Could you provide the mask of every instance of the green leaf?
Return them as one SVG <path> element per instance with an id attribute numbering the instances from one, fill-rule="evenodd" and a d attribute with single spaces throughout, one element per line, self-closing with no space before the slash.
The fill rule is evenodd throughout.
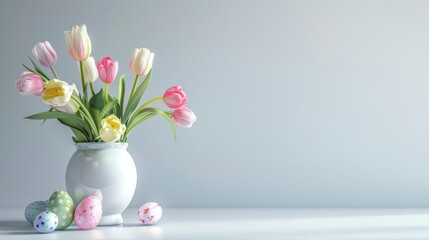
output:
<path id="1" fill-rule="evenodd" d="M 46 121 L 48 119 L 44 119 L 41 125 L 43 125 Z M 53 108 L 51 108 L 48 110 L 49 112 L 53 111 Z"/>
<path id="2" fill-rule="evenodd" d="M 38 73 L 36 72 L 34 72 L 36 71 L 32 69 L 25 65 L 26 64 L 21 63 L 22 66 L 27 70 L 34 73 Z"/>
<path id="3" fill-rule="evenodd" d="M 96 95 L 92 96 L 89 102 L 89 110 L 93 118 L 96 125 L 97 129 L 100 129 L 101 119 L 101 118 L 100 114 L 104 107 L 104 91 L 102 88 Z"/>
<path id="4" fill-rule="evenodd" d="M 51 119 L 58 119 L 63 124 L 80 131 L 83 135 L 84 134 L 90 141 L 92 137 L 91 130 L 90 126 L 82 119 L 72 114 L 62 112 L 52 111 L 47 111 L 49 112 L 44 112 L 36 114 L 26 117 L 26 119 L 38 120 Z"/>
<path id="5" fill-rule="evenodd" d="M 134 127 L 146 120 L 154 116 L 160 116 L 167 120 L 174 135 L 174 139 L 176 139 L 176 131 L 175 127 L 174 122 L 168 112 L 162 110 L 157 108 L 145 108 L 145 109 L 132 118 L 129 123 L 126 135 L 128 136 L 128 135 Z"/>
<path id="6" fill-rule="evenodd" d="M 97 129 L 100 129 L 101 121 L 101 116 L 100 118 L 101 111 L 97 109 L 90 107 L 89 111 L 92 117 Z"/>
<path id="7" fill-rule="evenodd" d="M 118 113 L 119 114 L 117 114 L 120 119 L 122 119 L 123 113 L 123 109 L 125 93 L 125 82 L 124 75 L 122 75 L 119 80 L 118 93 L 117 97 L 119 106 Z"/>
<path id="8" fill-rule="evenodd" d="M 116 99 L 113 99 L 112 101 L 105 105 L 101 112 L 100 117 L 100 119 L 103 119 L 115 106 L 118 102 Z"/>
<path id="9" fill-rule="evenodd" d="M 86 133 L 81 130 L 70 126 L 71 125 L 73 125 L 66 120 L 58 119 L 62 124 L 69 126 L 72 131 L 73 132 L 75 136 L 73 137 L 76 143 L 77 142 L 88 142 L 90 138 Z"/>
<path id="10" fill-rule="evenodd" d="M 124 114 L 124 118 L 122 120 L 123 123 L 126 123 L 134 110 L 135 110 L 139 103 L 143 95 L 150 83 L 152 74 L 152 70 L 151 70 L 144 81 L 143 82 L 137 89 L 133 95 L 128 103 Z"/>
<path id="11" fill-rule="evenodd" d="M 104 91 L 102 87 L 101 89 L 98 93 L 91 97 L 91 98 L 89 102 L 90 107 L 99 110 L 101 112 L 105 104 L 104 101 Z"/>
<path id="12" fill-rule="evenodd" d="M 138 116 L 133 117 L 130 121 L 128 126 L 127 127 L 127 133 L 130 133 L 133 128 L 137 126 L 137 125 L 150 118 L 155 116 L 157 115 L 152 112 L 145 112 L 138 114 Z"/>
<path id="13" fill-rule="evenodd" d="M 108 95 L 108 103 L 112 102 L 116 102 L 115 103 L 112 109 L 105 114 L 107 115 L 114 114 L 120 118 L 118 113 L 119 111 L 119 104 L 117 99 L 113 96 L 109 94 Z"/>
<path id="14" fill-rule="evenodd" d="M 123 137 L 123 142 L 126 142 L 128 137 L 128 136 L 135 127 L 139 124 L 146 120 L 155 116 L 156 116 L 156 114 L 148 112 L 143 112 L 145 113 L 139 113 L 138 116 L 133 116 L 133 118 L 132 118 L 127 126 L 126 132 Z"/>
<path id="15" fill-rule="evenodd" d="M 41 75 L 39 73 L 32 69 L 22 63 L 20 64 L 27 70 L 38 75 L 42 78 L 44 82 L 48 82 L 50 80 Z"/>
<path id="16" fill-rule="evenodd" d="M 43 77 L 49 81 L 50 79 L 42 70 L 30 57 L 29 58 L 33 65 L 35 70 L 36 70 L 36 72 L 40 74 Z"/>
<path id="17" fill-rule="evenodd" d="M 104 90 L 102 89 L 90 99 L 89 104 L 89 110 L 93 118 L 96 125 L 97 129 L 100 129 L 101 120 L 107 115 L 110 113 L 115 113 L 118 107 L 118 102 L 114 97 L 109 94 L 108 97 L 108 101 L 107 105 L 105 102 L 104 95 Z"/>

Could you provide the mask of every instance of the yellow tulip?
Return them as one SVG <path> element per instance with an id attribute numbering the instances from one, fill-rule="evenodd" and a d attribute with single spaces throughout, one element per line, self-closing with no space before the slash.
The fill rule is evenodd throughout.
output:
<path id="1" fill-rule="evenodd" d="M 101 123 L 101 128 L 99 133 L 101 138 L 104 142 L 115 142 L 119 140 L 121 136 L 125 133 L 126 129 L 126 125 L 122 124 L 118 117 L 117 117 L 113 114 L 112 114 L 102 120 Z"/>

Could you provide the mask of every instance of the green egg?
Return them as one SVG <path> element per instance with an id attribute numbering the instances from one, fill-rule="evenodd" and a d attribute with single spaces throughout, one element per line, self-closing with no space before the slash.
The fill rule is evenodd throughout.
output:
<path id="1" fill-rule="evenodd" d="M 51 196 L 48 201 L 48 211 L 50 211 L 56 214 L 58 218 L 58 223 L 57 230 L 60 230 L 65 229 L 69 226 L 70 226 L 73 221 L 74 215 L 74 211 L 75 209 L 73 201 L 67 192 L 60 190 L 54 192 Z"/>

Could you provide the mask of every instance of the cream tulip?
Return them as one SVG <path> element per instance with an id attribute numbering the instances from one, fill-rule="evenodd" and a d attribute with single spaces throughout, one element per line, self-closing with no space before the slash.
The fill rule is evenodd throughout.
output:
<path id="1" fill-rule="evenodd" d="M 112 114 L 102 120 L 101 123 L 101 128 L 99 132 L 100 138 L 105 142 L 115 142 L 119 140 L 121 136 L 125 133 L 126 129 L 126 125 L 122 124 L 118 117 L 117 117 L 113 114 Z"/>
<path id="2" fill-rule="evenodd" d="M 53 79 L 46 83 L 45 84 L 45 89 L 41 96 L 42 96 L 42 101 L 54 108 L 55 110 L 63 112 L 71 113 L 73 114 L 77 112 L 79 108 L 78 104 L 72 100 L 72 94 L 78 95 L 78 91 L 74 83 L 70 85 L 63 81 L 57 79 Z"/>

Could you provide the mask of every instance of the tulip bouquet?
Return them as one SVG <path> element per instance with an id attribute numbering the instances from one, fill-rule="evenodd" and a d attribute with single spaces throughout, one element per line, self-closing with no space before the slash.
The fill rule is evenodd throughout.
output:
<path id="1" fill-rule="evenodd" d="M 61 123 L 71 128 L 74 142 L 126 142 L 130 133 L 137 125 L 154 116 L 161 116 L 167 120 L 175 136 L 175 124 L 184 127 L 191 127 L 196 120 L 195 114 L 185 106 L 188 100 L 184 91 L 178 86 L 174 86 L 166 90 L 163 95 L 152 99 L 140 105 L 141 99 L 151 81 L 154 53 L 146 48 L 135 48 L 128 66 L 135 75 L 134 82 L 126 104 L 125 103 L 125 92 L 126 82 L 123 74 L 120 78 L 117 95 L 113 96 L 109 92 L 109 85 L 116 80 L 119 63 L 108 57 L 103 58 L 96 63 L 91 54 L 91 42 L 86 29 L 86 25 L 73 26 L 71 31 L 65 31 L 65 39 L 67 48 L 70 55 L 77 63 L 80 72 L 82 88 L 82 94 L 78 91 L 76 85 L 61 80 L 54 67 L 57 61 L 57 54 L 49 42 L 40 42 L 35 45 L 32 51 L 37 61 L 30 58 L 32 68 L 24 64 L 21 65 L 26 69 L 16 82 L 16 88 L 21 95 L 30 95 L 41 96 L 41 100 L 51 108 L 47 111 L 26 117 L 35 120 L 57 119 Z M 168 111 L 148 106 L 153 103 L 161 100 L 172 110 Z M 98 77 L 105 85 L 96 93 L 94 84 Z M 53 76 L 49 76 L 36 62 L 50 70 Z M 139 80 L 144 77 L 143 83 L 139 84 Z"/>

